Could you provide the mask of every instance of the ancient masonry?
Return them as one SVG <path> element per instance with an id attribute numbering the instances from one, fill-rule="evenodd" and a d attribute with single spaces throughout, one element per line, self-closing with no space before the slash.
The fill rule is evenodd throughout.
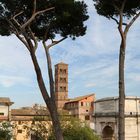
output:
<path id="1" fill-rule="evenodd" d="M 64 105 L 68 99 L 68 64 L 62 63 L 63 62 L 56 64 L 55 67 L 55 90 L 56 104 L 58 109 L 63 109 Z"/>

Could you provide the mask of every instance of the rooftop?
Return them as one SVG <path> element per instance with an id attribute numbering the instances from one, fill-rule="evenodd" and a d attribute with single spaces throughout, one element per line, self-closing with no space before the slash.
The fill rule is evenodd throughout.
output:
<path id="1" fill-rule="evenodd" d="M 11 98 L 5 97 L 0 97 L 0 103 L 3 103 L 7 105 L 11 105 L 15 102 L 11 102 L 10 99 Z"/>
<path id="2" fill-rule="evenodd" d="M 61 63 L 58 63 L 54 66 L 61 65 L 69 65 L 63 62 L 59 62 Z"/>
<path id="3" fill-rule="evenodd" d="M 95 94 L 90 94 L 88 95 L 87 95 L 76 97 L 72 99 L 69 99 L 69 101 L 65 103 L 75 102 L 79 101 L 91 96 L 95 96 Z"/>
<path id="4" fill-rule="evenodd" d="M 48 115 L 49 114 L 47 110 L 43 111 L 45 110 L 36 110 L 32 108 L 28 109 L 24 109 L 22 108 L 20 109 L 12 109 L 11 111 L 11 115 L 14 116 L 38 116 L 42 115 L 40 116 Z"/>
<path id="5" fill-rule="evenodd" d="M 99 102 L 111 100 L 118 100 L 119 97 L 117 96 L 113 97 L 107 97 L 96 100 L 95 102 Z M 140 97 L 136 96 L 126 96 L 125 99 L 132 100 L 140 100 Z"/>

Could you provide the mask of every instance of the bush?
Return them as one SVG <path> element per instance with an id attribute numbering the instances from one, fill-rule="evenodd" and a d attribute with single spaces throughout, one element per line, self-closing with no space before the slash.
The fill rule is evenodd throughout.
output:
<path id="1" fill-rule="evenodd" d="M 62 127 L 61 127 L 63 131 L 64 140 L 99 140 L 99 139 L 95 133 L 94 133 L 92 129 L 91 129 L 84 123 L 79 121 L 79 120 L 72 119 L 68 121 L 64 122 L 63 120 L 61 124 Z M 48 137 L 48 140 L 55 140 L 53 131 L 52 130 Z"/>
<path id="2" fill-rule="evenodd" d="M 10 124 L 11 123 L 6 122 L 2 122 L 0 125 L 0 140 L 10 140 L 12 136 L 11 128 L 12 128 Z"/>

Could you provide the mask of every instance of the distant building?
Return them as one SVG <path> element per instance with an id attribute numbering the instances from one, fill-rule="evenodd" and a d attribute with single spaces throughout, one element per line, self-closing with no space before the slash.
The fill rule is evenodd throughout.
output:
<path id="1" fill-rule="evenodd" d="M 68 66 L 69 65 L 62 62 L 55 65 L 55 98 L 56 104 L 59 114 L 69 118 L 70 116 L 76 117 L 84 121 L 86 121 L 93 129 L 93 121 L 92 117 L 93 111 L 93 103 L 95 100 L 95 94 L 91 94 L 83 96 L 72 98 L 74 99 L 69 99 L 68 96 Z M 11 115 L 9 115 L 9 107 L 14 103 L 12 102 L 11 102 L 9 98 L 0 98 L 0 114 L 1 120 L 8 120 L 10 119 L 12 124 L 14 127 L 13 131 L 14 137 L 15 139 L 20 140 L 31 140 L 29 139 L 35 140 L 34 136 L 36 136 L 31 132 L 29 132 L 30 128 L 32 128 L 36 123 L 40 123 L 45 124 L 45 127 L 49 127 L 49 126 L 51 122 L 50 115 L 46 107 L 36 105 L 32 107 L 25 107 L 18 109 L 12 109 L 11 111 Z"/>
<path id="2" fill-rule="evenodd" d="M 10 120 L 10 106 L 14 103 L 12 102 L 11 102 L 9 98 L 4 97 L 0 97 L 0 121 L 7 120 L 7 121 Z"/>
<path id="3" fill-rule="evenodd" d="M 65 104 L 68 100 L 68 64 L 66 64 L 62 62 L 55 65 L 55 91 L 56 103 L 58 110 L 59 110 L 63 109 Z"/>
<path id="4" fill-rule="evenodd" d="M 68 98 L 68 64 L 66 64 L 61 62 L 56 65 L 55 66 L 55 95 L 56 105 L 58 109 L 59 115 L 62 115 L 66 117 L 72 117 L 70 116 L 76 117 L 84 121 L 86 121 L 93 129 L 93 121 L 92 117 L 93 111 L 93 103 L 95 99 L 95 94 L 92 94 L 78 97 L 71 99 Z M 46 128 L 50 126 L 49 125 L 51 122 L 50 115 L 46 107 L 36 105 L 32 107 L 24 107 L 20 109 L 12 109 L 11 112 L 11 118 L 13 126 L 16 126 L 13 132 L 14 136 L 15 139 L 19 140 L 23 140 L 34 139 L 34 135 L 26 128 L 29 128 L 33 127 L 33 123 L 37 123 L 44 122 L 42 123 L 46 125 Z"/>
<path id="5" fill-rule="evenodd" d="M 95 94 L 91 94 L 89 95 L 82 96 L 75 98 L 71 99 L 67 102 L 65 104 L 65 109 L 69 111 L 69 114 L 82 120 L 89 122 L 90 125 L 92 125 L 93 121 L 92 115 L 93 113 L 93 103 L 95 99 Z"/>
<path id="6" fill-rule="evenodd" d="M 32 107 L 25 107 L 18 109 L 12 109 L 11 112 L 11 123 L 14 127 L 13 132 L 13 138 L 17 140 L 36 140 L 34 133 L 33 134 L 32 129 L 37 129 L 35 126 L 37 126 L 38 123 L 41 128 L 41 124 L 47 128 L 49 127 L 50 120 L 50 116 L 46 107 L 38 105 L 36 105 Z"/>
<path id="7" fill-rule="evenodd" d="M 78 97 L 71 99 L 68 98 L 68 65 L 62 62 L 55 65 L 55 91 L 56 103 L 58 110 L 62 110 L 64 109 L 69 111 L 69 114 L 82 120 L 92 122 L 93 107 L 93 103 L 95 99 L 95 94 L 91 94 L 83 96 Z"/>
<path id="8" fill-rule="evenodd" d="M 113 97 L 109 98 L 105 98 L 98 100 L 97 99 L 94 103 L 94 114 L 95 130 L 97 133 L 97 134 L 101 136 L 102 140 L 118 140 L 118 114 L 119 110 L 118 107 L 118 97 Z M 125 139 L 128 140 L 140 140 L 140 97 L 129 97 L 129 96 L 125 98 Z"/>
<path id="9" fill-rule="evenodd" d="M 13 131 L 13 135 L 14 139 L 19 140 L 38 140 L 38 139 L 32 130 L 38 130 L 36 131 L 40 132 L 42 128 L 46 128 L 47 131 L 52 123 L 51 120 L 50 115 L 46 107 L 35 104 L 33 107 L 25 107 L 18 109 L 12 109 L 11 112 L 11 123 L 14 127 Z M 60 116 L 63 115 L 63 117 L 69 117 L 69 116 L 67 111 L 62 111 L 62 109 L 60 113 L 59 111 Z M 45 135 L 47 137 L 48 133 L 43 130 L 43 135 Z"/>
<path id="10" fill-rule="evenodd" d="M 32 121 L 37 117 L 42 116 L 40 117 L 45 116 L 49 116 L 49 113 L 46 107 L 35 104 L 33 107 L 24 107 L 17 109 L 11 109 L 11 120 L 14 121 Z"/>

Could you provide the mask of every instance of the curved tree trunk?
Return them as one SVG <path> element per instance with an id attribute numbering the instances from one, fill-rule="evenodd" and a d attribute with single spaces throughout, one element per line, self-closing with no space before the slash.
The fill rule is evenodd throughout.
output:
<path id="1" fill-rule="evenodd" d="M 62 132 L 60 123 L 58 114 L 56 106 L 52 101 L 52 103 L 49 110 L 50 112 L 50 113 L 52 120 L 53 127 L 55 134 L 54 132 L 56 140 L 63 140 L 63 133 Z"/>
<path id="2" fill-rule="evenodd" d="M 33 63 L 37 78 L 37 80 L 40 90 L 42 94 L 42 96 L 47 106 L 51 116 L 53 127 L 56 140 L 63 140 L 63 136 L 59 120 L 59 116 L 58 115 L 56 106 L 55 101 L 56 100 L 52 97 L 49 97 L 49 95 L 46 89 L 44 81 L 42 75 L 37 59 L 35 55 L 35 53 L 34 49 L 30 40 L 28 40 L 28 37 L 26 38 L 29 45 L 31 58 Z M 50 88 L 52 88 L 51 86 Z"/>
<path id="3" fill-rule="evenodd" d="M 124 75 L 124 71 L 125 55 L 126 41 L 126 37 L 123 37 L 121 43 L 120 47 L 119 60 L 119 114 L 118 118 L 119 116 L 118 121 L 119 119 L 118 128 L 118 134 L 119 140 L 125 140 L 125 88 Z"/>
<path id="4" fill-rule="evenodd" d="M 130 28 L 136 20 L 140 15 L 140 12 L 136 13 L 133 17 L 127 24 L 123 24 L 123 12 L 126 2 L 126 0 L 123 0 L 122 6 L 119 12 L 120 12 L 119 16 L 118 29 L 120 33 L 121 39 L 120 51 L 119 56 L 119 114 L 118 123 L 119 121 L 118 126 L 118 136 L 119 140 L 125 140 L 125 89 L 124 70 L 125 58 L 126 44 L 126 40 L 127 34 Z M 123 25 L 125 25 L 125 28 L 123 28 Z"/>
<path id="5" fill-rule="evenodd" d="M 38 63 L 34 54 L 35 53 L 31 53 L 31 57 L 34 65 L 37 76 L 37 78 L 38 84 L 42 94 L 44 100 L 47 106 L 51 116 L 53 125 L 54 132 L 56 139 L 57 140 L 63 140 L 63 136 L 59 120 L 56 106 L 55 104 L 55 100 L 51 98 L 50 99 L 46 98 L 47 95 L 44 84 L 43 79 L 42 77 L 39 68 L 40 70 Z"/>
<path id="6" fill-rule="evenodd" d="M 49 51 L 49 49 L 48 49 L 44 46 L 46 54 L 46 56 L 48 67 L 48 72 L 49 78 L 50 88 L 51 104 L 49 109 L 52 120 L 52 121 L 54 128 L 56 140 L 63 140 L 63 134 L 61 129 L 60 120 L 59 122 L 59 117 L 56 105 L 55 98 L 55 89 L 53 77 L 52 67 L 51 58 Z"/>

